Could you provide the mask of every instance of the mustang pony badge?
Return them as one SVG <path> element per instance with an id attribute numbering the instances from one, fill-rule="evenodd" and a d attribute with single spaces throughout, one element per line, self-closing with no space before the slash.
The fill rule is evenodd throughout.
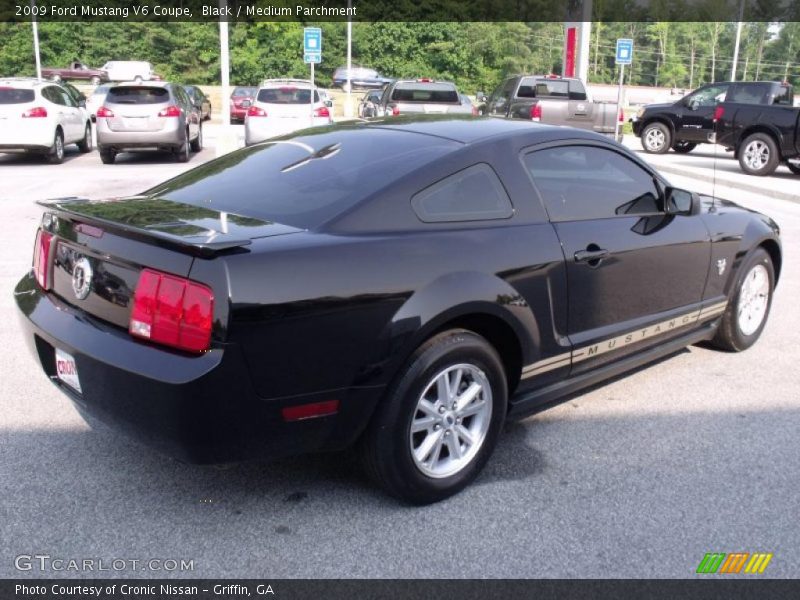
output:
<path id="1" fill-rule="evenodd" d="M 72 277 L 72 288 L 76 298 L 83 301 L 90 293 L 93 274 L 93 270 L 89 261 L 86 257 L 81 257 L 74 265 Z"/>

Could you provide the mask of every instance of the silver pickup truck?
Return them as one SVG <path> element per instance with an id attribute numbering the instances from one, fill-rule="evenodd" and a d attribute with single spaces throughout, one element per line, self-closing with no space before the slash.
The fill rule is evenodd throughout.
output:
<path id="1" fill-rule="evenodd" d="M 410 114 L 477 114 L 470 102 L 465 102 L 454 83 L 423 78 L 415 80 L 399 80 L 386 87 L 372 114 L 376 116 L 394 116 Z"/>
<path id="2" fill-rule="evenodd" d="M 617 111 L 616 103 L 592 101 L 580 79 L 559 77 L 554 75 L 518 75 L 506 79 L 492 94 L 486 102 L 485 114 L 500 117 L 525 119 L 555 125 L 562 125 L 591 130 L 613 138 L 616 124 L 622 122 L 622 113 Z"/>

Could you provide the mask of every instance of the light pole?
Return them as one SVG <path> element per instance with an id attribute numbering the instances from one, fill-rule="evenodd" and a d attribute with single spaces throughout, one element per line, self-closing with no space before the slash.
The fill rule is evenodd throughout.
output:
<path id="1" fill-rule="evenodd" d="M 36 76 L 38 80 L 42 80 L 41 67 L 40 52 L 38 32 L 38 27 L 35 14 L 35 0 L 31 0 L 32 30 L 33 36 L 36 71 Z"/>
<path id="2" fill-rule="evenodd" d="M 346 101 L 344 113 L 344 117 L 353 117 L 353 109 L 351 101 L 351 88 L 352 52 L 352 17 L 350 16 L 352 0 L 348 0 L 347 40 L 346 87 Z"/>
<path id="3" fill-rule="evenodd" d="M 744 0 L 741 0 L 740 3 L 734 49 L 733 61 L 730 81 L 736 81 L 736 76 L 741 34 L 743 24 Z"/>

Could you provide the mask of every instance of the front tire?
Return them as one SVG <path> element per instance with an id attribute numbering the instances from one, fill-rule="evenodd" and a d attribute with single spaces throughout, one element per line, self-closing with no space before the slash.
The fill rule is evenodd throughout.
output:
<path id="1" fill-rule="evenodd" d="M 728 305 L 712 344 L 727 351 L 742 351 L 752 346 L 759 338 L 768 319 L 775 282 L 774 267 L 770 256 L 764 249 L 759 247 L 748 257 L 742 265 L 736 282 L 735 293 Z"/>
<path id="2" fill-rule="evenodd" d="M 749 174 L 759 176 L 764 176 L 773 173 L 779 164 L 780 160 L 779 152 L 776 144 L 774 140 L 770 135 L 763 133 L 754 133 L 746 138 L 739 149 L 738 158 L 742 170 Z"/>
<path id="3" fill-rule="evenodd" d="M 642 131 L 641 138 L 642 147 L 646 152 L 656 154 L 663 154 L 669 151 L 672 144 L 672 135 L 668 126 L 660 122 L 649 123 Z"/>
<path id="4" fill-rule="evenodd" d="M 458 492 L 475 479 L 487 462 L 495 446 L 505 417 L 507 401 L 507 383 L 501 360 L 496 351 L 483 337 L 465 330 L 449 330 L 433 337 L 420 347 L 410 359 L 400 379 L 393 384 L 360 441 L 361 456 L 366 471 L 374 482 L 389 493 L 411 503 L 422 504 L 437 502 Z"/>

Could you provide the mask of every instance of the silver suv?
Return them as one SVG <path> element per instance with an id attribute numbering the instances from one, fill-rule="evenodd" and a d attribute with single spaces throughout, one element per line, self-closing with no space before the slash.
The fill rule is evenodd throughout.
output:
<path id="1" fill-rule="evenodd" d="M 158 82 L 124 83 L 109 88 L 103 104 L 96 112 L 97 144 L 103 164 L 113 164 L 118 153 L 131 150 L 166 150 L 172 152 L 178 162 L 188 162 L 191 151 L 200 152 L 203 144 L 201 118 L 199 110 L 191 101 L 182 87 L 176 84 Z"/>

